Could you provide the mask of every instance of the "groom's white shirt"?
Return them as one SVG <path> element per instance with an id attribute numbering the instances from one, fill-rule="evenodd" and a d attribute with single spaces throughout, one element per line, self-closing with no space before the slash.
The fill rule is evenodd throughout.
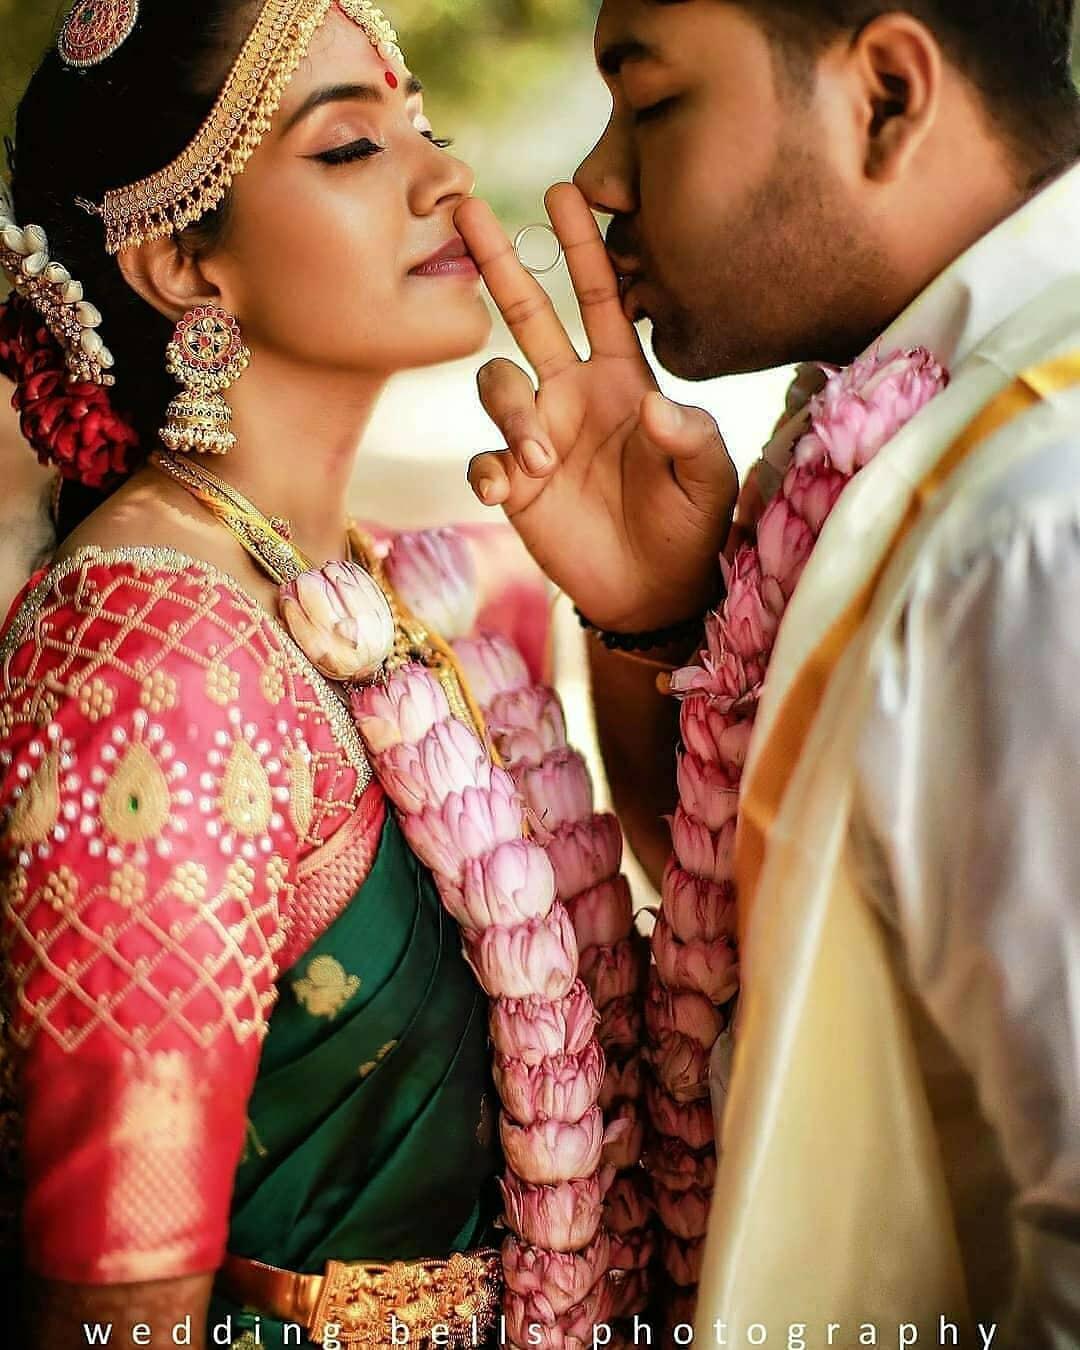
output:
<path id="1" fill-rule="evenodd" d="M 920 1036 L 921 1061 L 941 1117 L 942 1146 L 971 1286 L 998 1291 L 996 1306 L 973 1309 L 981 1320 L 1019 1316 L 1010 1345 L 1080 1347 L 1080 425 L 1075 425 L 964 507 L 964 524 L 949 552 L 918 564 L 911 602 L 875 673 L 876 696 L 860 740 L 854 845 L 868 886 L 897 938 L 912 991 L 929 1016 Z M 955 371 L 994 328 L 1080 268 L 1080 167 L 1060 178 L 960 258 L 906 311 L 883 338 L 882 351 L 923 344 Z"/>

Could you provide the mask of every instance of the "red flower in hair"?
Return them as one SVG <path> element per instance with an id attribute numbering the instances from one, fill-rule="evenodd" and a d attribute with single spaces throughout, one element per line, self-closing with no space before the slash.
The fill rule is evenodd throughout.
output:
<path id="1" fill-rule="evenodd" d="M 63 477 L 97 488 L 108 486 L 133 470 L 138 437 L 133 427 L 113 409 L 107 388 L 90 383 L 70 383 L 63 352 L 30 304 L 14 295 L 0 309 L 0 371 L 17 385 L 11 404 L 20 414 L 21 430 L 42 464 L 55 464 Z"/>

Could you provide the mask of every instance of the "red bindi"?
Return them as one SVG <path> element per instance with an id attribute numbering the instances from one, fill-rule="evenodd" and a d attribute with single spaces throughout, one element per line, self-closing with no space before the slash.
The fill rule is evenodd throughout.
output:
<path id="1" fill-rule="evenodd" d="M 387 70 L 385 73 L 386 82 L 391 89 L 397 89 L 399 86 L 399 81 L 394 72 Z"/>

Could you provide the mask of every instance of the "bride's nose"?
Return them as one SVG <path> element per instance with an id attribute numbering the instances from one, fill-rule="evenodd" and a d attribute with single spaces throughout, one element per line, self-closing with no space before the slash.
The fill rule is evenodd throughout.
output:
<path id="1" fill-rule="evenodd" d="M 429 144 L 422 169 L 417 175 L 412 194 L 412 206 L 417 215 L 426 215 L 437 209 L 448 207 L 452 210 L 466 198 L 472 195 L 477 180 L 472 167 L 433 144 Z"/>

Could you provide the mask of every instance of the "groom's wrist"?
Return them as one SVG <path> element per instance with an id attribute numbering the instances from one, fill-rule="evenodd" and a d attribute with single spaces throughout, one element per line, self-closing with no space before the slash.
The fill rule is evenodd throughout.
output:
<path id="1" fill-rule="evenodd" d="M 606 628 L 592 621 L 576 606 L 575 614 L 580 624 L 592 637 L 609 651 L 626 655 L 645 656 L 659 660 L 670 654 L 683 653 L 699 641 L 703 630 L 707 611 L 703 610 L 687 618 L 653 628 L 636 631 Z"/>

